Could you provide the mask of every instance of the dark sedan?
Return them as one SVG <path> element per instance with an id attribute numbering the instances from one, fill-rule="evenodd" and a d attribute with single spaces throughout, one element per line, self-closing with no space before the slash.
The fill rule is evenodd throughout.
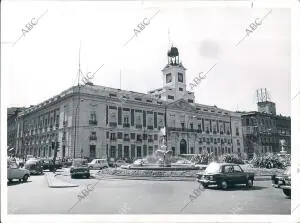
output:
<path id="1" fill-rule="evenodd" d="M 285 171 L 282 175 L 273 175 L 271 181 L 272 179 L 272 183 L 273 187 L 280 189 L 282 189 L 284 194 L 289 197 L 291 196 L 291 168 L 292 167 L 288 166 Z"/>
<path id="2" fill-rule="evenodd" d="M 225 190 L 226 189 L 230 186 L 232 186 L 238 184 L 246 184 L 247 187 L 252 187 L 253 185 L 254 177 L 254 173 L 250 173 L 244 172 L 242 168 L 238 164 L 226 163 L 212 163 L 207 166 L 206 170 L 202 172 L 197 174 L 197 178 L 198 182 L 202 184 L 204 188 L 206 188 L 210 185 L 217 185 L 219 189 L 220 188 Z"/>
<path id="3" fill-rule="evenodd" d="M 73 178 L 77 176 L 83 176 L 87 178 L 91 177 L 90 176 L 90 169 L 88 167 L 88 160 L 86 159 L 74 159 L 71 166 L 70 171 L 71 178 Z"/>

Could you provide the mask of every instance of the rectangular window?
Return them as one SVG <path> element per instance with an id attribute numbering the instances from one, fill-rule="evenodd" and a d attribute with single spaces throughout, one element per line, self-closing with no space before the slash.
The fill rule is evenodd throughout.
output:
<path id="1" fill-rule="evenodd" d="M 147 134 L 143 134 L 143 140 L 147 140 Z"/>
<path id="2" fill-rule="evenodd" d="M 122 125 L 122 108 L 120 107 L 118 107 L 118 125 Z"/>
<path id="3" fill-rule="evenodd" d="M 168 74 L 166 74 L 166 83 L 168 83 L 172 82 L 172 74 L 170 73 Z"/>
<path id="4" fill-rule="evenodd" d="M 143 126 L 146 127 L 146 111 L 143 111 Z"/>
<path id="5" fill-rule="evenodd" d="M 143 145 L 143 157 L 146 157 L 147 155 L 147 146 L 145 145 Z"/>
<path id="6" fill-rule="evenodd" d="M 240 128 L 236 127 L 236 136 L 239 136 L 239 129 Z"/>
<path id="7" fill-rule="evenodd" d="M 157 112 L 154 112 L 154 128 L 157 128 Z"/>
<path id="8" fill-rule="evenodd" d="M 179 82 L 183 83 L 183 73 L 178 73 L 178 82 Z"/>
<path id="9" fill-rule="evenodd" d="M 168 95 L 168 99 L 170 99 L 174 100 L 174 96 Z"/>
<path id="10" fill-rule="evenodd" d="M 179 91 L 183 91 L 183 88 L 179 88 Z"/>
<path id="11" fill-rule="evenodd" d="M 110 157 L 116 158 L 116 150 L 115 146 L 111 146 L 110 151 L 110 155 L 109 153 Z"/>
<path id="12" fill-rule="evenodd" d="M 128 158 L 129 156 L 129 146 L 124 146 L 124 157 Z"/>
<path id="13" fill-rule="evenodd" d="M 134 141 L 135 137 L 135 133 L 131 133 L 130 135 L 132 140 L 133 139 Z"/>
<path id="14" fill-rule="evenodd" d="M 134 109 L 131 109 L 131 126 L 134 126 Z"/>
<path id="15" fill-rule="evenodd" d="M 188 99 L 189 104 L 190 103 L 194 103 L 194 102 L 192 99 Z"/>
<path id="16" fill-rule="evenodd" d="M 154 140 L 157 140 L 158 139 L 158 135 L 156 134 L 154 134 Z"/>
<path id="17" fill-rule="evenodd" d="M 181 127 L 183 131 L 185 127 L 184 128 L 185 123 L 181 123 Z"/>
<path id="18" fill-rule="evenodd" d="M 135 156 L 135 145 L 131 145 L 131 157 L 134 158 Z"/>
<path id="19" fill-rule="evenodd" d="M 137 157 L 140 158 L 142 157 L 141 148 L 141 146 L 137 146 Z"/>
<path id="20" fill-rule="evenodd" d="M 149 155 L 153 155 L 153 148 L 154 147 L 150 146 L 148 148 L 148 153 Z"/>
<path id="21" fill-rule="evenodd" d="M 120 139 L 122 139 L 123 133 L 122 132 L 118 132 L 117 134 L 117 138 Z"/>
<path id="22" fill-rule="evenodd" d="M 118 158 L 119 158 L 123 157 L 122 150 L 122 144 L 118 144 Z"/>
<path id="23" fill-rule="evenodd" d="M 190 129 L 193 130 L 193 124 L 191 123 L 190 125 Z"/>

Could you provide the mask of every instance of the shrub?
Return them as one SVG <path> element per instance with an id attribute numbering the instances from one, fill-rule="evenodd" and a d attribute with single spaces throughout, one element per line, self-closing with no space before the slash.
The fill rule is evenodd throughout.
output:
<path id="1" fill-rule="evenodd" d="M 286 157 L 281 157 L 276 154 L 271 153 L 267 153 L 264 155 L 258 155 L 254 154 L 253 158 L 251 161 L 251 165 L 252 163 L 253 167 L 266 168 L 278 168 L 282 169 L 286 167 L 288 165 L 290 165 L 290 156 L 288 155 L 284 156 Z"/>
<path id="2" fill-rule="evenodd" d="M 225 155 L 221 155 L 219 158 L 219 161 L 222 162 L 230 163 L 239 164 L 244 164 L 243 160 L 237 155 L 235 154 L 223 154 Z"/>

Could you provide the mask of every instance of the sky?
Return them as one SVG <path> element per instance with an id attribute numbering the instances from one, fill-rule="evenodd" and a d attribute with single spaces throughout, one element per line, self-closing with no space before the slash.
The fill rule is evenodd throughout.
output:
<path id="1" fill-rule="evenodd" d="M 167 51 L 171 45 L 178 47 L 180 60 L 186 69 L 187 89 L 191 90 L 188 84 L 201 72 L 206 73 L 215 63 L 216 65 L 194 90 L 196 103 L 211 105 L 230 110 L 249 111 L 257 110 L 256 101 L 256 89 L 267 88 L 272 101 L 276 103 L 277 114 L 291 115 L 290 50 L 290 9 L 273 8 L 271 12 L 269 8 L 196 6 L 175 4 L 169 2 L 152 4 L 141 1 L 132 3 L 110 2 L 81 2 L 67 1 L 65 2 L 15 2 L 2 4 L 1 23 L 1 44 L 3 59 L 2 73 L 5 86 L 8 107 L 35 105 L 65 90 L 75 84 L 79 66 L 79 48 L 81 44 L 80 64 L 83 73 L 94 72 L 99 69 L 93 80 L 93 84 L 145 93 L 153 89 L 162 87 L 162 70 L 167 63 Z M 144 19 L 153 17 L 141 32 L 135 35 L 134 30 Z M 247 36 L 246 29 L 250 30 L 250 24 L 266 16 L 260 25 Z M 28 33 L 22 34 L 22 29 L 26 29 L 25 25 L 43 15 Z M 13 45 L 5 42 L 14 42 L 21 36 L 23 37 Z M 235 45 L 245 37 L 238 46 Z"/>

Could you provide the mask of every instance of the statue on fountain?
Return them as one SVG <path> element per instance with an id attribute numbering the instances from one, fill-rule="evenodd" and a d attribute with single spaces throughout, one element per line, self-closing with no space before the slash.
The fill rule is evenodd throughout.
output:
<path id="1" fill-rule="evenodd" d="M 163 136 L 162 145 L 160 147 L 161 149 L 156 150 L 156 152 L 155 153 L 158 158 L 159 156 L 159 162 L 161 166 L 165 167 L 169 167 L 171 166 L 171 162 L 170 157 L 171 157 L 173 152 L 172 151 L 167 149 L 166 139 L 164 138 L 167 136 Z"/>
<path id="2" fill-rule="evenodd" d="M 280 143 L 281 148 L 280 155 L 286 155 L 287 153 L 287 151 L 285 151 L 286 146 L 286 142 L 283 138 L 282 140 L 281 138 Z"/>

